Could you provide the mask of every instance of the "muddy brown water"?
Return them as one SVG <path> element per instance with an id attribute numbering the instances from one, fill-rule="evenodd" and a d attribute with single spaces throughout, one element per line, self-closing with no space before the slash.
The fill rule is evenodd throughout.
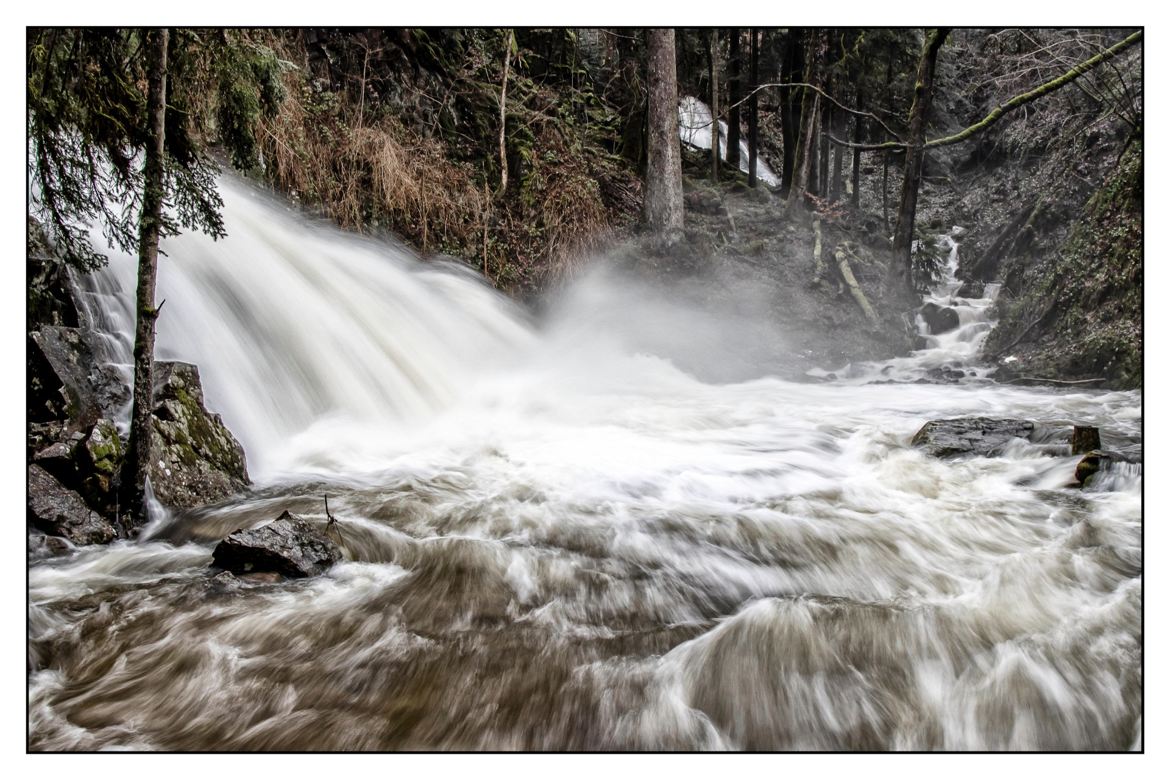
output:
<path id="1" fill-rule="evenodd" d="M 833 381 L 706 381 L 677 367 L 668 336 L 688 347 L 688 313 L 654 301 L 625 314 L 594 305 L 609 283 L 585 281 L 557 320 L 536 326 L 472 279 L 315 227 L 231 182 L 224 185 L 230 238 L 215 245 L 191 236 L 172 241 L 159 276 L 169 315 L 160 321 L 160 353 L 200 363 L 209 400 L 247 448 L 256 490 L 218 506 L 157 516 L 144 538 L 33 563 L 29 572 L 29 742 L 32 750 L 773 749 L 1115 750 L 1139 746 L 1141 723 L 1141 469 L 1131 468 L 1085 490 L 1069 487 L 1077 458 L 1020 440 L 994 458 L 937 461 L 908 446 L 911 436 L 928 419 L 977 414 L 1099 426 L 1107 448 L 1133 450 L 1141 445 L 1141 394 L 999 386 L 982 374 L 953 385 L 912 384 L 915 374 L 975 351 L 964 335 L 945 338 L 892 366 L 833 367 Z M 211 548 L 225 533 L 271 520 L 286 508 L 324 526 L 327 492 L 347 560 L 317 579 L 278 582 L 212 579 Z M 91 281 L 91 307 L 116 344 L 126 339 L 124 297 L 133 261 L 115 257 L 107 274 Z M 980 334 L 979 312 L 963 313 L 970 339 Z M 646 318 L 654 320 L 656 352 L 644 349 Z M 703 341 L 717 360 L 722 339 Z"/>

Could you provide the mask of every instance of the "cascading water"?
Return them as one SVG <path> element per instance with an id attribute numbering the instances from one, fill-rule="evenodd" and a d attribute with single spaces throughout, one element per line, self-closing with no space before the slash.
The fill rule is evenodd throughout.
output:
<path id="1" fill-rule="evenodd" d="M 646 296 L 637 307 L 595 305 L 618 292 L 603 276 L 582 281 L 539 328 L 467 274 L 315 226 L 229 180 L 224 186 L 228 240 L 187 236 L 167 242 L 160 270 L 159 353 L 200 364 L 208 400 L 245 444 L 258 489 L 219 506 L 175 515 L 151 540 L 81 550 L 30 568 L 30 744 L 35 749 L 1126 749 L 1139 743 L 1141 708 L 1141 475 L 1085 491 L 1068 488 L 1077 457 L 1019 440 L 998 457 L 943 462 L 908 446 L 911 435 L 929 418 L 977 414 L 1099 426 L 1107 447 L 1140 445 L 1140 393 L 1005 387 L 975 376 L 953 385 L 890 383 L 975 353 L 977 318 L 890 369 L 812 385 L 767 377 L 727 384 L 706 383 L 675 367 L 670 336 L 693 347 L 720 325 Z M 222 586 L 207 577 L 213 543 L 230 531 L 270 520 L 285 509 L 322 523 L 327 489 L 349 560 L 314 580 Z M 119 257 L 91 283 L 93 312 L 125 343 L 132 262 Z"/>
<path id="2" fill-rule="evenodd" d="M 885 361 L 850 365 L 832 372 L 820 368 L 809 372 L 811 376 L 822 378 L 832 374 L 834 379 L 856 384 L 864 384 L 876 381 L 910 382 L 937 377 L 941 370 L 969 379 L 985 379 L 994 368 L 980 364 L 979 353 L 983 342 L 994 325 L 991 319 L 992 304 L 997 297 L 1000 285 L 996 282 L 985 285 L 980 298 L 959 297 L 958 293 L 963 284 L 955 275 L 958 269 L 960 243 L 955 239 L 962 231 L 957 226 L 951 233 L 938 235 L 935 239 L 948 251 L 941 282 L 924 298 L 924 303 L 952 309 L 957 315 L 958 327 L 935 335 L 921 314 L 916 317 L 916 327 L 924 346 L 907 356 Z"/>

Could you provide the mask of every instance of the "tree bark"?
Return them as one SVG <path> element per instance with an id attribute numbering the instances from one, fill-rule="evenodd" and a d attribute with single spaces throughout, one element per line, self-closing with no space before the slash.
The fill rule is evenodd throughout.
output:
<path id="1" fill-rule="evenodd" d="M 821 131 L 817 137 L 819 153 L 818 180 L 817 194 L 828 201 L 832 196 L 830 182 L 831 152 L 828 137 L 832 128 L 833 114 L 833 106 L 826 101 L 821 111 L 820 123 Z"/>
<path id="2" fill-rule="evenodd" d="M 711 28 L 709 36 L 709 69 L 711 128 L 710 173 L 712 182 L 718 182 L 720 170 L 720 139 L 719 108 L 719 87 L 718 28 Z"/>
<path id="3" fill-rule="evenodd" d="M 801 201 L 805 192 L 816 191 L 817 158 L 815 142 L 819 117 L 821 109 L 820 91 L 805 89 L 802 105 L 801 122 L 793 184 L 788 196 L 788 204 Z M 822 38 L 818 31 L 807 31 L 806 36 L 806 57 L 805 82 L 819 87 L 822 79 L 822 65 L 823 55 Z"/>
<path id="4" fill-rule="evenodd" d="M 888 235 L 891 231 L 890 228 L 888 183 L 889 173 L 889 154 L 883 154 L 882 189 L 882 208 L 884 232 Z"/>
<path id="5" fill-rule="evenodd" d="M 742 65 L 740 51 L 740 32 L 738 28 L 731 28 L 729 32 L 729 57 L 728 66 L 729 74 L 728 83 L 729 97 L 728 128 L 726 146 L 726 162 L 733 171 L 738 171 L 740 163 L 740 102 L 742 98 Z"/>
<path id="6" fill-rule="evenodd" d="M 914 296 L 912 281 L 912 248 L 914 224 L 925 150 L 926 123 L 933 99 L 935 67 L 938 53 L 949 32 L 949 28 L 935 28 L 926 34 L 917 71 L 913 101 L 910 113 L 908 146 L 904 167 L 903 181 L 895 228 L 891 262 L 888 274 L 891 291 L 912 300 Z"/>
<path id="7" fill-rule="evenodd" d="M 843 165 L 843 151 L 841 147 L 837 145 L 833 145 L 832 178 L 831 182 L 830 195 L 831 200 L 835 201 L 843 199 L 844 192 Z M 842 123 L 841 115 L 834 112 L 835 127 L 839 127 Z"/>
<path id="8" fill-rule="evenodd" d="M 780 90 L 781 131 L 782 135 L 783 157 L 781 173 L 781 195 L 786 198 L 791 190 L 797 153 L 800 115 L 799 100 L 795 98 L 797 94 L 791 86 L 782 86 Z M 790 30 L 786 36 L 784 57 L 782 67 L 782 81 L 788 84 L 799 81 L 801 77 L 801 44 L 799 30 Z"/>
<path id="9" fill-rule="evenodd" d="M 512 49 L 514 37 L 514 32 L 509 30 L 505 43 L 505 54 L 499 104 L 499 150 L 500 172 L 500 186 L 499 191 L 501 195 L 506 191 L 508 180 L 508 167 L 506 153 L 506 95 Z"/>
<path id="10" fill-rule="evenodd" d="M 680 141 L 678 131 L 678 106 L 675 49 L 675 34 L 673 29 L 648 29 L 647 34 L 648 90 L 648 154 L 645 203 L 647 225 L 657 233 L 683 228 L 683 201 Z"/>
<path id="11" fill-rule="evenodd" d="M 136 329 L 134 351 L 134 382 L 128 452 L 123 468 L 123 487 L 128 491 L 127 502 L 132 524 L 141 525 L 146 521 L 145 492 L 152 456 L 153 359 L 157 310 L 155 306 L 157 263 L 165 183 L 164 164 L 168 30 L 163 28 L 148 33 L 148 138 L 145 148 L 143 196 L 139 230 L 139 256 L 136 301 Z"/>
<path id="12" fill-rule="evenodd" d="M 851 184 L 852 186 L 851 199 L 851 207 L 856 210 L 860 208 L 860 183 L 861 151 L 853 148 L 852 153 Z M 862 139 L 862 121 L 861 117 L 854 117 L 854 125 L 853 140 L 859 144 Z M 859 106 L 861 105 L 860 96 L 859 94 Z"/>
<path id="13" fill-rule="evenodd" d="M 753 28 L 750 31 L 750 81 L 752 92 L 748 102 L 749 118 L 749 161 L 748 182 L 750 187 L 755 187 L 757 182 L 758 140 L 758 95 L 755 90 L 759 80 L 758 54 L 759 44 L 757 29 Z"/>

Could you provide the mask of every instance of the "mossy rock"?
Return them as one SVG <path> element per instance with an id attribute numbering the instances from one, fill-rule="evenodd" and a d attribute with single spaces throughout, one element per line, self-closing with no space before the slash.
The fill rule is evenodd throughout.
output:
<path id="1" fill-rule="evenodd" d="M 153 428 L 153 457 L 151 465 L 151 483 L 157 498 L 170 507 L 189 507 L 214 502 L 238 492 L 249 484 L 244 451 L 218 415 L 206 410 L 197 367 L 188 363 L 158 362 L 155 373 L 155 401 Z"/>
<path id="2" fill-rule="evenodd" d="M 84 443 L 90 464 L 95 471 L 111 477 L 120 470 L 124 453 L 122 443 L 118 435 L 116 427 L 112 421 L 102 418 L 97 421 L 90 432 Z"/>

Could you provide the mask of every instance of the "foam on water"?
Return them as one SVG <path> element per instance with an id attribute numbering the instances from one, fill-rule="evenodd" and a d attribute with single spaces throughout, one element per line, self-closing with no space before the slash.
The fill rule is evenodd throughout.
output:
<path id="1" fill-rule="evenodd" d="M 200 364 L 209 404 L 244 442 L 258 490 L 221 506 L 168 516 L 146 541 L 86 549 L 32 566 L 30 573 L 30 738 L 34 749 L 375 749 L 442 748 L 673 749 L 1126 749 L 1138 743 L 1141 706 L 1141 475 L 1121 468 L 1087 491 L 1069 488 L 1076 457 L 1022 440 L 995 457 L 943 462 L 907 445 L 927 419 L 974 414 L 1098 426 L 1109 448 L 1140 445 L 1140 393 L 998 386 L 973 363 L 988 298 L 959 302 L 962 327 L 912 356 L 818 384 L 763 377 L 732 383 L 703 382 L 672 359 L 679 343 L 717 363 L 720 324 L 646 295 L 633 302 L 612 277 L 592 277 L 541 327 L 462 269 L 420 263 L 401 247 L 364 241 L 313 225 L 230 179 L 223 184 L 229 238 L 217 244 L 196 235 L 167 241 L 160 269 L 159 353 Z M 212 583 L 207 568 L 214 542 L 235 528 L 267 522 L 285 508 L 322 524 L 324 480 L 349 561 L 313 581 Z M 89 280 L 91 313 L 126 348 L 133 261 L 116 257 L 108 270 Z M 958 384 L 875 384 L 874 380 L 914 379 L 946 362 L 977 373 Z"/>

